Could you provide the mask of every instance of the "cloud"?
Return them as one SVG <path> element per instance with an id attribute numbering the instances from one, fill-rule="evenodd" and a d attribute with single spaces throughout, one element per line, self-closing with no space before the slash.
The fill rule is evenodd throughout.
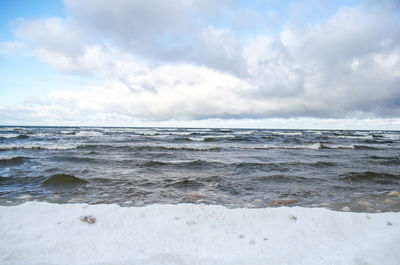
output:
<path id="1" fill-rule="evenodd" d="M 67 14 L 81 27 L 91 35 L 112 43 L 124 50 L 133 52 L 150 60 L 169 62 L 181 62 L 205 65 L 216 68 L 221 67 L 226 70 L 237 70 L 223 66 L 230 64 L 236 60 L 240 48 L 234 34 L 224 30 L 214 29 L 213 23 L 222 23 L 227 15 L 225 10 L 230 10 L 235 7 L 235 1 L 225 0 L 221 1 L 201 0 L 194 0 L 181 2 L 162 0 L 140 1 L 117 0 L 112 2 L 106 0 L 88 1 L 66 0 Z"/>
<path id="2" fill-rule="evenodd" d="M 345 115 L 350 111 L 361 112 L 383 116 L 390 115 L 395 116 L 399 114 L 399 105 L 392 104 L 389 112 L 385 103 L 399 96 L 398 88 L 400 84 L 400 63 L 399 59 L 400 51 L 400 26 L 398 18 L 389 9 L 358 7 L 356 8 L 342 8 L 332 17 L 328 20 L 316 25 L 310 25 L 302 29 L 292 28 L 286 29 L 281 35 L 282 40 L 292 57 L 306 69 L 312 73 L 307 74 L 309 82 L 307 93 L 327 107 L 328 115 Z"/>
<path id="3" fill-rule="evenodd" d="M 23 42 L 15 41 L 3 41 L 5 42 L 0 42 L 0 56 L 8 56 L 21 55 L 26 56 L 31 55 L 29 51 L 29 48 Z"/>
<path id="4" fill-rule="evenodd" d="M 67 17 L 20 21 L 15 33 L 18 43 L 29 46 L 39 58 L 63 72 L 84 75 L 95 75 L 101 77 L 104 83 L 82 87 L 74 90 L 53 91 L 45 100 L 31 102 L 29 106 L 21 106 L 17 113 L 29 113 L 32 119 L 51 120 L 63 120 L 108 121 L 113 119 L 158 121 L 172 119 L 183 120 L 216 118 L 223 119 L 312 117 L 319 118 L 351 118 L 400 117 L 400 23 L 396 11 L 387 4 L 366 3 L 359 6 L 343 7 L 331 16 L 321 21 L 310 23 L 288 23 L 279 35 L 270 35 L 259 30 L 252 31 L 248 29 L 260 25 L 259 29 L 263 29 L 265 21 L 259 12 L 231 1 L 186 1 L 182 3 L 161 0 L 147 1 L 87 1 L 65 0 Z M 238 19 L 243 20 L 242 26 L 238 25 Z"/>

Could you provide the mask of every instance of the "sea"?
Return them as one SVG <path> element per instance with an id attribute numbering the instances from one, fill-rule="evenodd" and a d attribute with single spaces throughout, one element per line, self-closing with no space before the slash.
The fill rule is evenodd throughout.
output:
<path id="1" fill-rule="evenodd" d="M 0 126 L 0 205 L 15 205 L 30 201 L 41 201 L 62 204 L 68 203 L 115 204 L 122 206 L 145 206 L 155 204 L 178 204 L 183 203 L 220 205 L 230 208 L 261 208 L 286 206 L 319 207 L 340 211 L 369 212 L 400 212 L 400 131 L 394 131 L 237 129 L 217 128 L 143 128 L 87 127 L 28 127 Z"/>

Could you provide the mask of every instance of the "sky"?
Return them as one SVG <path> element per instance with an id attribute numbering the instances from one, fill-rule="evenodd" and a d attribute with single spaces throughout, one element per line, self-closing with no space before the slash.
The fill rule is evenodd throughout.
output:
<path id="1" fill-rule="evenodd" d="M 218 0 L 149 0 L 145 1 L 123 0 L 0 0 L 0 125 L 113 126 L 147 126 L 330 129 L 387 129 L 400 130 L 400 0 L 344 0 L 340 1 L 318 0 Z"/>

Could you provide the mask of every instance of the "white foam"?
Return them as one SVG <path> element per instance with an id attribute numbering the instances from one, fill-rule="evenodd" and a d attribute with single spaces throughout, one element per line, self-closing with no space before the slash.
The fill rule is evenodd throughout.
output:
<path id="1" fill-rule="evenodd" d="M 7 160 L 11 160 L 19 157 L 21 156 L 13 155 L 0 155 L 0 160 L 6 161 Z"/>
<path id="2" fill-rule="evenodd" d="M 202 141 L 206 138 L 200 137 L 189 137 L 190 140 L 195 141 Z"/>
<path id="3" fill-rule="evenodd" d="M 71 129 L 72 130 L 62 130 L 61 129 L 60 134 L 67 134 L 76 133 L 76 131 Z"/>
<path id="4" fill-rule="evenodd" d="M 86 136 L 84 137 L 88 136 L 90 137 L 91 136 L 103 136 L 103 133 L 98 131 L 81 131 L 77 133 L 76 132 L 76 136 L 81 136 L 79 137 Z"/>
<path id="5" fill-rule="evenodd" d="M 184 132 L 186 131 L 183 132 L 174 131 L 170 132 L 171 135 L 175 135 L 184 136 L 190 135 L 193 133 L 189 131 L 190 132 Z"/>
<path id="6" fill-rule="evenodd" d="M 355 146 L 353 144 L 347 145 L 340 145 L 328 144 L 324 144 L 325 147 L 332 149 L 355 149 Z"/>
<path id="7" fill-rule="evenodd" d="M 213 130 L 209 128 L 201 128 L 195 129 L 197 128 L 190 128 L 192 129 L 187 129 L 187 131 L 194 132 L 208 132 Z"/>
<path id="8" fill-rule="evenodd" d="M 0 150 L 3 149 L 39 149 L 58 150 L 62 150 L 73 149 L 77 147 L 77 144 L 65 143 L 59 143 L 55 144 L 51 143 L 30 143 L 28 144 L 6 144 L 0 145 Z"/>
<path id="9" fill-rule="evenodd" d="M 270 131 L 272 132 L 268 132 L 276 135 L 290 136 L 295 136 L 304 134 L 301 132 L 280 132 Z"/>
<path id="10" fill-rule="evenodd" d="M 400 140 L 400 134 L 396 133 L 388 133 L 386 134 L 382 134 L 386 139 L 395 141 Z"/>
<path id="11" fill-rule="evenodd" d="M 309 130 L 307 131 L 306 132 L 306 133 L 310 133 L 318 135 L 322 135 L 323 133 L 321 131 L 317 131 Z"/>
<path id="12" fill-rule="evenodd" d="M 30 202 L 15 206 L 0 206 L 0 263 L 5 264 L 188 264 L 386 264 L 398 264 L 400 257 L 399 245 L 400 231 L 400 213 L 390 213 L 372 214 L 336 212 L 324 209 L 314 208 L 289 207 L 257 209 L 228 209 L 221 206 L 184 204 L 180 205 L 155 205 L 144 207 L 132 207 L 126 208 L 115 205 L 56 204 Z M 96 224 L 89 224 L 81 221 L 80 216 L 91 215 L 97 219 Z"/>
<path id="13" fill-rule="evenodd" d="M 0 134 L 0 137 L 7 138 L 15 138 L 19 136 L 21 134 L 12 134 L 9 133 L 5 134 Z"/>
<path id="14" fill-rule="evenodd" d="M 159 134 L 155 135 L 151 135 L 151 136 L 153 139 L 156 138 L 167 138 L 171 135 L 167 134 Z"/>
<path id="15" fill-rule="evenodd" d="M 343 135 L 333 136 L 329 136 L 332 138 L 336 138 L 351 139 L 368 140 L 372 140 L 373 138 L 373 136 L 371 135 L 366 135 L 362 134 L 360 135 Z"/>
<path id="16" fill-rule="evenodd" d="M 224 134 L 222 135 L 206 135 L 203 137 L 210 138 L 233 138 L 236 136 L 232 134 Z"/>
<path id="17" fill-rule="evenodd" d="M 254 131 L 236 131 L 235 134 L 242 135 L 250 135 L 254 133 Z"/>
<path id="18" fill-rule="evenodd" d="M 312 149 L 317 150 L 321 148 L 321 144 L 319 143 L 313 143 L 315 144 L 303 145 L 262 145 L 261 147 L 259 146 L 253 147 L 256 149 Z"/>
<path id="19" fill-rule="evenodd" d="M 0 155 L 0 160 L 10 160 L 18 157 L 20 156 L 6 155 Z"/>

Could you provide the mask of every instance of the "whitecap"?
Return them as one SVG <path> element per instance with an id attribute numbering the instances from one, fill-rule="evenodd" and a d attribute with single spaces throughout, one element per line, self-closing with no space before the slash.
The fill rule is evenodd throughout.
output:
<path id="1" fill-rule="evenodd" d="M 195 141 L 202 141 L 206 138 L 200 137 L 189 137 L 190 140 Z"/>
<path id="2" fill-rule="evenodd" d="M 76 136 L 83 137 L 99 136 L 103 136 L 103 133 L 98 131 L 81 131 L 76 133 Z"/>
<path id="3" fill-rule="evenodd" d="M 15 138 L 19 136 L 21 134 L 13 134 L 9 133 L 3 134 L 0 133 L 0 137 L 7 138 Z"/>
<path id="4" fill-rule="evenodd" d="M 242 135 L 250 135 L 254 133 L 254 131 L 236 131 L 235 134 Z"/>
<path id="5" fill-rule="evenodd" d="M 303 145 L 269 145 L 255 146 L 255 149 L 312 149 L 317 150 L 321 148 L 321 144 L 319 143 L 313 143 L 315 144 Z"/>
<path id="6" fill-rule="evenodd" d="M 277 135 L 288 136 L 296 136 L 304 134 L 301 132 L 279 132 L 271 131 L 270 133 Z"/>
<path id="7" fill-rule="evenodd" d="M 382 136 L 389 140 L 396 141 L 400 140 L 400 134 L 390 133 L 384 133 L 386 134 L 382 134 Z"/>
<path id="8" fill-rule="evenodd" d="M 323 144 L 323 148 L 324 147 L 331 149 L 355 149 L 355 146 L 353 144 L 349 145 L 343 145 L 327 144 Z"/>
<path id="9" fill-rule="evenodd" d="M 194 132 L 181 132 L 175 131 L 177 132 L 173 131 L 175 132 L 170 132 L 171 135 L 175 135 L 184 136 L 190 135 Z"/>
<path id="10" fill-rule="evenodd" d="M 29 144 L 6 144 L 0 145 L 0 150 L 4 150 L 21 149 L 41 149 L 56 150 L 60 150 L 75 149 L 77 146 L 77 144 L 65 143 L 51 144 L 53 143 L 31 143 Z"/>

